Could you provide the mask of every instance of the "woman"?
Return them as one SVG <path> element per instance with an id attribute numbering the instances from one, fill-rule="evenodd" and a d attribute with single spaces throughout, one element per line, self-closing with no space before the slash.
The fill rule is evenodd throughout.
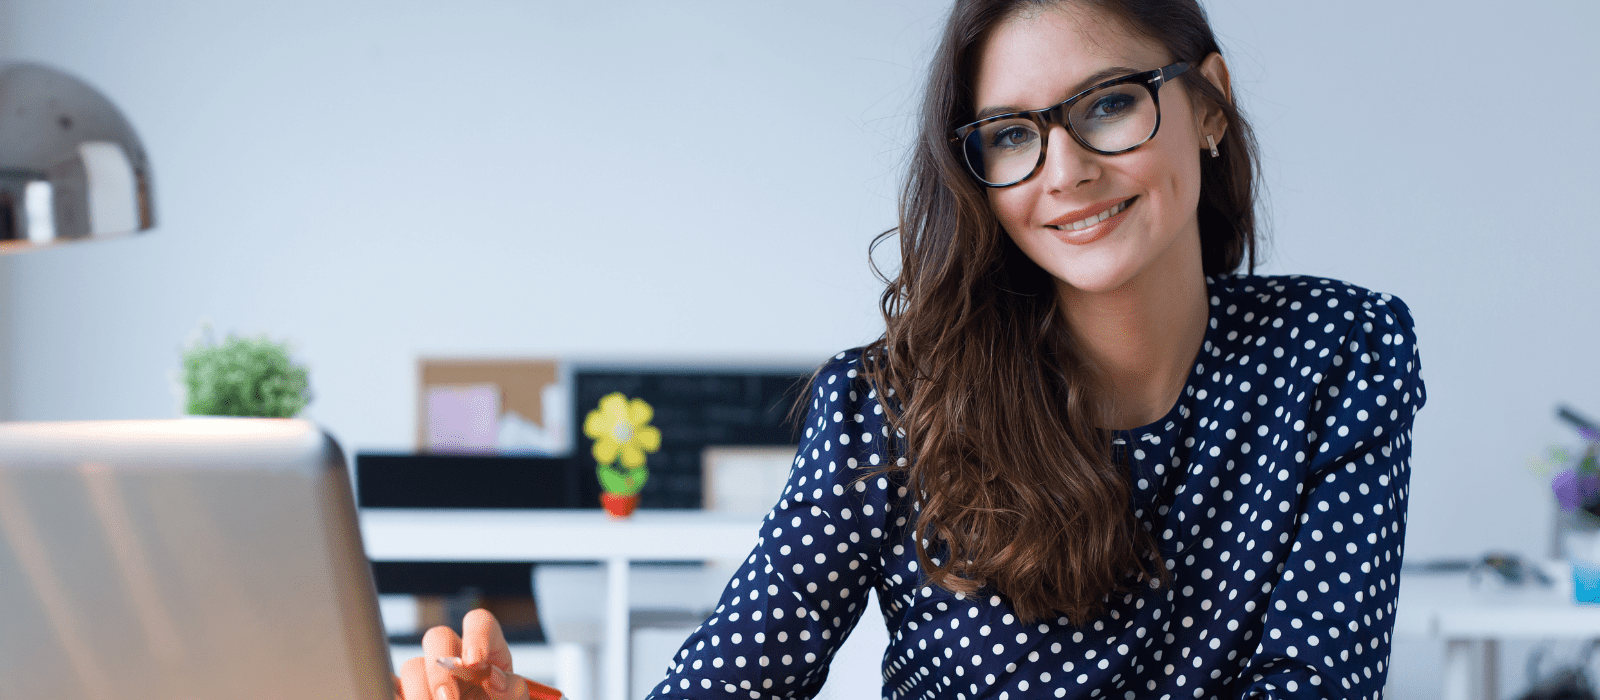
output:
<path id="1" fill-rule="evenodd" d="M 802 442 L 787 488 L 713 614 L 685 643 L 652 697 L 807 697 L 821 688 L 831 656 L 862 614 L 868 588 L 876 589 L 890 633 L 882 692 L 890 698 L 1115 698 L 1379 697 L 1384 682 L 1402 549 L 1412 417 L 1424 399 L 1408 310 L 1398 299 L 1327 279 L 1232 274 L 1254 253 L 1254 143 L 1231 98 L 1228 72 L 1202 11 L 1193 0 L 959 0 L 933 64 L 899 227 L 903 266 L 882 297 L 887 332 L 870 347 L 840 354 L 819 370 L 812 386 Z M 451 699 L 462 689 L 419 659 L 407 668 L 406 697 L 436 687 Z M 450 654 L 454 636 L 440 632 L 429 656 Z"/>

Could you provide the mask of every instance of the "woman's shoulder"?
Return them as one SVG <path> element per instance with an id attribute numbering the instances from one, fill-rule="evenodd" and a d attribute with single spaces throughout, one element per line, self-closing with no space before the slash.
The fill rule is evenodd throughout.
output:
<path id="1" fill-rule="evenodd" d="M 824 448 L 830 447 L 830 441 L 848 449 L 850 466 L 857 466 L 857 461 L 874 466 L 890 456 L 889 442 L 891 434 L 881 395 L 867 375 L 867 365 L 877 359 L 878 349 L 869 346 L 849 349 L 836 354 L 818 368 L 809 385 L 809 394 L 804 400 L 807 418 L 803 428 L 803 439 L 809 441 L 819 437 L 824 438 Z"/>
<path id="2" fill-rule="evenodd" d="M 1278 374 L 1277 386 L 1296 385 L 1286 395 L 1298 399 L 1326 392 L 1328 400 L 1343 395 L 1337 405 L 1350 404 L 1354 391 L 1393 394 L 1370 399 L 1378 407 L 1394 401 L 1411 404 L 1412 413 L 1424 400 L 1414 325 L 1409 308 L 1399 297 L 1334 279 L 1306 276 L 1229 275 L 1210 278 L 1213 355 L 1256 367 L 1258 375 Z"/>
<path id="3" fill-rule="evenodd" d="M 1279 374 L 1280 380 L 1308 390 L 1326 379 L 1357 382 L 1382 379 L 1397 393 L 1421 386 L 1417 345 L 1411 311 L 1399 297 L 1334 279 L 1308 276 L 1227 275 L 1208 278 L 1211 308 L 1210 354 L 1219 359 L 1255 366 L 1258 374 Z M 1399 376 L 1411 381 L 1393 382 Z"/>
<path id="4" fill-rule="evenodd" d="M 1208 285 L 1215 304 L 1225 299 L 1259 308 L 1279 308 L 1300 304 L 1292 310 L 1307 306 L 1339 307 L 1343 302 L 1348 301 L 1360 306 L 1397 308 L 1409 315 L 1409 310 L 1401 299 L 1395 295 L 1373 290 L 1348 282 L 1330 278 L 1302 275 L 1273 275 L 1231 274 L 1208 277 Z"/>
<path id="5" fill-rule="evenodd" d="M 826 384 L 832 384 L 840 381 L 853 380 L 860 376 L 864 367 L 864 363 L 869 357 L 869 346 L 861 346 L 844 350 L 832 356 L 820 366 L 814 378 Z"/>
<path id="6" fill-rule="evenodd" d="M 810 381 L 811 399 L 850 407 L 871 409 L 880 406 L 882 397 L 869 377 L 869 366 L 881 360 L 881 349 L 873 346 L 861 346 L 839 352 L 820 365 Z"/>
<path id="7" fill-rule="evenodd" d="M 1301 275 L 1260 275 L 1239 274 L 1208 277 L 1213 324 L 1230 326 L 1230 331 L 1253 336 L 1257 342 L 1282 336 L 1301 342 L 1326 337 L 1346 338 L 1377 332 L 1377 336 L 1401 334 L 1409 338 L 1413 322 L 1409 307 L 1397 296 L 1336 279 Z"/>

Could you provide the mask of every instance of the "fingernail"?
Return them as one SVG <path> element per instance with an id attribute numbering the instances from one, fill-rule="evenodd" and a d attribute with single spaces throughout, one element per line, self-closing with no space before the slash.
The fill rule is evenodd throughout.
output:
<path id="1" fill-rule="evenodd" d="M 497 667 L 492 667 L 490 682 L 493 689 L 496 693 L 504 692 L 508 686 L 508 679 L 504 671 Z"/>
<path id="2" fill-rule="evenodd" d="M 448 670 L 457 670 L 459 663 L 458 657 L 436 657 L 436 663 Z"/>
<path id="3" fill-rule="evenodd" d="M 435 693 L 436 700 L 450 700 L 450 696 L 446 686 L 439 686 Z"/>

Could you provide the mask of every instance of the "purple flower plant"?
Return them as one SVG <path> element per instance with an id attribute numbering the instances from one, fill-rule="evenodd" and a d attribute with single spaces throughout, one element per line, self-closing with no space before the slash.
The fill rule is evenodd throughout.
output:
<path id="1" fill-rule="evenodd" d="M 1556 410 L 1559 417 L 1576 429 L 1586 444 L 1583 455 L 1556 474 L 1551 483 L 1552 489 L 1562 509 L 1569 512 L 1582 508 L 1600 516 L 1600 425 L 1578 414 L 1569 407 L 1561 406 Z M 1556 450 L 1551 454 L 1564 463 L 1570 459 L 1564 450 Z"/>
<path id="2" fill-rule="evenodd" d="M 1572 512 L 1595 500 L 1600 493 L 1600 475 L 1589 473 L 1581 474 L 1575 469 L 1568 468 L 1559 472 L 1552 480 L 1552 489 L 1561 508 L 1565 511 Z"/>

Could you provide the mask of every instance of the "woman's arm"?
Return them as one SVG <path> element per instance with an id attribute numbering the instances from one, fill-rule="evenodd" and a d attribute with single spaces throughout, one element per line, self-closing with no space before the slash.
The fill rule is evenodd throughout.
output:
<path id="1" fill-rule="evenodd" d="M 1271 594 L 1259 645 L 1238 678 L 1236 698 L 1380 698 L 1387 672 L 1404 537 L 1413 415 L 1425 401 L 1409 311 L 1399 299 L 1371 293 L 1363 302 L 1351 330 L 1317 387 L 1307 420 L 1309 458 L 1292 548 Z"/>
<path id="2" fill-rule="evenodd" d="M 877 398 L 857 375 L 858 352 L 842 353 L 822 369 L 811 386 L 800 447 L 781 499 L 763 522 L 758 543 L 730 581 L 711 617 L 695 630 L 675 656 L 665 679 L 652 688 L 650 698 L 809 698 L 821 689 L 829 660 L 864 612 L 868 589 L 877 585 L 882 572 L 877 550 L 904 521 L 890 512 L 904 491 L 884 477 L 863 478 L 887 459 L 888 436 Z"/>

